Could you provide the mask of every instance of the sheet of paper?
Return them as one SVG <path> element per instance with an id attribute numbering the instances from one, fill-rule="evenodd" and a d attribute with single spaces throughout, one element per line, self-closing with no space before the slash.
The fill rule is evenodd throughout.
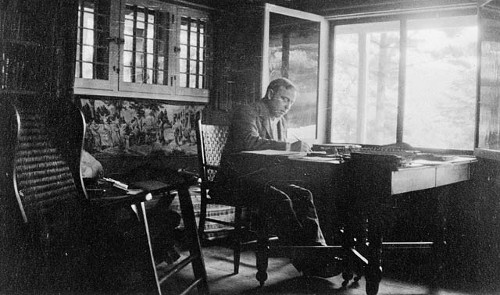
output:
<path id="1" fill-rule="evenodd" d="M 296 157 L 292 158 L 295 160 L 304 161 L 316 162 L 333 163 L 334 163 L 338 164 L 342 162 L 338 159 L 336 158 L 320 157 L 312 156 L 309 156 L 305 157 Z"/>
<path id="2" fill-rule="evenodd" d="M 271 155 L 269 156 L 278 155 L 293 155 L 304 154 L 305 156 L 305 153 L 291 151 L 275 150 L 257 150 L 253 151 L 242 151 L 241 153 L 253 154 L 264 155 Z"/>

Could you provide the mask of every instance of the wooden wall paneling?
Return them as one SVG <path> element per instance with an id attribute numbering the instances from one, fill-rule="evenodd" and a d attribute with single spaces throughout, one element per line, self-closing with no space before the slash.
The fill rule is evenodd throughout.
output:
<path id="1" fill-rule="evenodd" d="M 76 32 L 76 19 L 77 13 L 75 1 L 65 0 L 52 1 L 32 0 L 4 0 L 0 6 L 1 56 L 1 65 L 0 78 L 1 90 L 10 92 L 33 93 L 67 93 L 66 89 L 71 89 L 73 72 L 70 68 L 74 62 L 74 40 Z"/>
<path id="2" fill-rule="evenodd" d="M 55 93 L 58 98 L 71 98 L 73 94 L 75 59 L 76 54 L 78 7 L 78 1 L 68 0 L 59 0 L 58 11 L 53 27 L 55 35 L 53 42 L 54 54 L 56 58 L 56 70 L 57 75 L 55 87 Z"/>
<path id="3" fill-rule="evenodd" d="M 456 217 L 456 231 L 459 236 L 459 243 L 457 247 L 465 261 L 469 266 L 471 273 L 467 276 L 471 276 L 473 281 L 485 286 L 498 286 L 498 278 L 500 274 L 500 267 L 498 263 L 500 255 L 500 167 L 497 160 L 478 158 L 477 168 L 472 172 L 473 178 L 471 183 L 462 191 L 457 199 L 459 206 Z"/>
<path id="4" fill-rule="evenodd" d="M 209 104 L 204 114 L 208 122 L 219 121 L 227 121 L 231 110 L 235 105 L 248 103 L 260 98 L 261 63 L 263 12 L 262 6 L 248 5 L 236 5 L 228 6 L 215 17 L 214 24 L 214 85 Z"/>

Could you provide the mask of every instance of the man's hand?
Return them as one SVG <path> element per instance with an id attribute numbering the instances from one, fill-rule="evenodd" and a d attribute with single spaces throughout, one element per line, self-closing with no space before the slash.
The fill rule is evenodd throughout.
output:
<path id="1" fill-rule="evenodd" d="M 299 140 L 292 143 L 291 142 L 290 149 L 292 151 L 305 152 L 309 152 L 311 151 L 311 147 L 305 142 Z"/>

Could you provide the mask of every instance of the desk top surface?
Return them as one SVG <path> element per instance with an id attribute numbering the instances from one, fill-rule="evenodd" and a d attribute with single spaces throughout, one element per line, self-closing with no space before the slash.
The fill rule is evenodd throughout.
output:
<path id="1" fill-rule="evenodd" d="M 294 161 L 314 162 L 330 164 L 341 164 L 350 161 L 344 157 L 333 155 L 327 155 L 329 154 L 322 155 L 315 153 L 296 152 L 290 151 L 268 150 L 258 150 L 256 151 L 244 151 L 240 154 L 247 155 L 251 155 L 274 158 L 285 158 Z M 461 156 L 450 155 L 439 160 L 437 159 L 431 159 L 431 160 L 419 158 L 413 160 L 403 167 L 398 167 L 395 171 L 414 169 L 418 168 L 423 169 L 434 169 L 438 166 L 444 165 L 463 164 L 471 163 L 476 161 L 475 156 Z"/>
<path id="2" fill-rule="evenodd" d="M 357 164 L 361 164 L 354 174 L 361 175 L 372 175 L 367 178 L 365 176 L 362 181 L 370 181 L 373 183 L 375 177 L 378 179 L 374 182 L 379 182 L 381 178 L 388 179 L 387 184 L 381 186 L 386 193 L 391 194 L 397 194 L 437 187 L 469 180 L 471 176 L 470 164 L 476 162 L 476 158 L 472 156 L 452 156 L 448 157 L 442 157 L 441 161 L 436 160 L 416 159 L 405 166 L 394 169 L 379 169 L 377 165 L 383 165 L 383 162 L 373 162 L 370 164 L 358 160 Z M 304 153 L 284 151 L 264 150 L 259 151 L 245 151 L 240 154 L 251 157 L 250 160 L 255 156 L 256 159 L 264 157 L 270 163 L 274 159 L 286 159 L 293 163 L 312 163 L 314 168 L 315 164 L 341 168 L 355 161 L 351 160 L 346 160 L 339 157 L 317 156 Z M 384 174 L 383 170 L 391 173 L 389 174 Z"/>

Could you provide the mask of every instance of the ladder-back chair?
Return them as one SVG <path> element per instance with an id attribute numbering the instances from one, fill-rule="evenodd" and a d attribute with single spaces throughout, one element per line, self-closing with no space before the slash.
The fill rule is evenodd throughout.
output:
<path id="1" fill-rule="evenodd" d="M 257 270 L 256 277 L 262 287 L 269 276 L 267 274 L 268 260 L 270 256 L 286 256 L 290 257 L 300 252 L 305 253 L 301 255 L 315 254 L 332 256 L 332 253 L 336 253 L 340 251 L 340 246 L 291 246 L 281 245 L 279 240 L 272 231 L 268 222 L 269 216 L 260 208 L 260 204 L 251 206 L 239 203 L 230 203 L 225 198 L 217 196 L 210 196 L 210 189 L 214 184 L 214 180 L 218 170 L 221 159 L 222 152 L 228 136 L 229 130 L 229 126 L 223 125 L 216 125 L 204 124 L 199 118 L 197 126 L 197 139 L 201 181 L 201 203 L 199 227 L 199 233 L 202 238 L 205 232 L 205 223 L 209 221 L 234 227 L 233 247 L 234 251 L 234 273 L 238 273 L 239 263 L 241 248 L 243 244 L 242 233 L 254 230 L 255 240 L 250 241 L 250 243 L 256 243 L 256 264 Z M 234 222 L 221 221 L 214 218 L 207 217 L 207 206 L 210 204 L 217 204 L 235 207 L 235 215 Z M 242 212 L 251 213 L 251 219 L 248 215 L 243 219 Z M 227 199 L 238 199 L 233 197 Z"/>
<path id="2" fill-rule="evenodd" d="M 234 273 L 237 274 L 239 270 L 241 248 L 243 244 L 242 238 L 245 227 L 242 218 L 243 213 L 245 206 L 227 201 L 222 198 L 218 198 L 210 195 L 210 190 L 214 184 L 214 180 L 219 168 L 222 153 L 228 136 L 229 126 L 225 125 L 219 125 L 203 124 L 200 118 L 197 123 L 197 140 L 200 176 L 201 180 L 201 198 L 200 213 L 198 229 L 200 238 L 204 238 L 206 234 L 205 226 L 207 222 L 229 226 L 233 228 L 232 237 L 234 257 Z M 223 220 L 216 217 L 207 216 L 207 207 L 210 205 L 222 205 L 234 207 L 235 212 L 234 217 L 234 221 Z"/>

